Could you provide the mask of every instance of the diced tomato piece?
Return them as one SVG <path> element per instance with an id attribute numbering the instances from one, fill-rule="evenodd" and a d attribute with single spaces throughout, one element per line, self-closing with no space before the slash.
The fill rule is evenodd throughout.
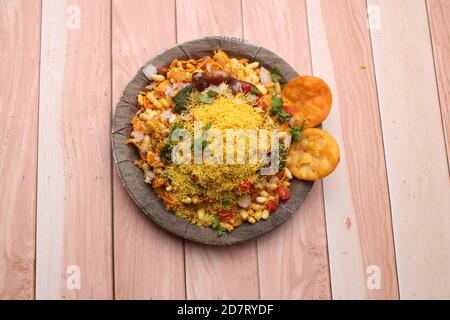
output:
<path id="1" fill-rule="evenodd" d="M 241 85 L 241 91 L 244 93 L 249 93 L 252 89 L 252 85 L 250 83 L 242 82 Z"/>
<path id="2" fill-rule="evenodd" d="M 292 115 L 294 112 L 292 108 L 286 105 L 285 104 L 282 108 L 288 113 Z"/>
<path id="3" fill-rule="evenodd" d="M 265 110 L 263 111 L 267 110 L 268 106 L 269 105 L 265 102 L 263 102 L 262 106 L 262 110 Z"/>
<path id="4" fill-rule="evenodd" d="M 291 194 L 288 188 L 284 186 L 281 185 L 277 187 L 276 191 L 278 194 L 281 200 L 285 201 L 286 200 L 290 199 L 291 195 Z"/>
<path id="5" fill-rule="evenodd" d="M 275 212 L 278 205 L 278 202 L 275 200 L 270 200 L 266 202 L 265 205 L 264 205 L 267 210 L 272 213 Z"/>
<path id="6" fill-rule="evenodd" d="M 252 185 L 253 184 L 249 181 L 246 181 L 244 182 L 240 185 L 239 190 L 242 192 L 247 193 L 249 192 Z"/>
<path id="7" fill-rule="evenodd" d="M 224 209 L 221 209 L 220 213 L 219 213 L 221 221 L 226 222 L 230 221 L 234 216 L 234 209 L 232 208 L 228 210 Z"/>

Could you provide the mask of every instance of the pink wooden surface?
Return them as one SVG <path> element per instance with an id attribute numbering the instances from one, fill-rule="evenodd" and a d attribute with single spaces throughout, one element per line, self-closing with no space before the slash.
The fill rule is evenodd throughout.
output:
<path id="1" fill-rule="evenodd" d="M 445 0 L 231 0 L 174 0 L 168 1 L 146 0 L 0 0 L 0 37 L 2 61 L 6 61 L 0 75 L 0 255 L 0 299 L 203 299 L 265 299 L 347 299 L 450 298 L 449 230 L 450 226 L 450 189 L 448 176 L 450 59 L 449 1 Z M 125 191 L 111 161 L 110 144 L 110 117 L 123 89 L 139 68 L 156 53 L 176 43 L 206 35 L 222 35 L 248 39 L 276 52 L 302 74 L 314 74 L 326 80 L 332 89 L 334 100 L 332 112 L 323 126 L 338 139 L 342 153 L 341 164 L 333 175 L 317 183 L 301 210 L 279 229 L 259 239 L 229 248 L 207 247 L 178 239 L 157 227 L 142 214 Z M 80 287 L 74 286 L 78 274 Z"/>

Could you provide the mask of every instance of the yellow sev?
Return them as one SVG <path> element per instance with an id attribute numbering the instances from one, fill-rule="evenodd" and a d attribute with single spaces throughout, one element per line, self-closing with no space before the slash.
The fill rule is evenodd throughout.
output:
<path id="1" fill-rule="evenodd" d="M 224 164 L 172 164 L 167 166 L 162 174 L 170 183 L 173 188 L 171 195 L 180 205 L 173 209 L 177 215 L 189 219 L 200 226 L 210 225 L 222 206 L 222 200 L 226 198 L 235 199 L 240 185 L 245 181 L 255 182 L 259 176 L 260 164 L 251 163 L 239 164 Z M 212 104 L 202 104 L 192 101 L 186 112 L 192 114 L 196 120 L 200 120 L 203 126 L 210 124 L 213 128 L 222 130 L 225 137 L 225 129 L 269 129 L 273 127 L 273 123 L 269 116 L 255 112 L 251 102 L 242 93 L 230 98 L 223 96 L 216 98 Z M 196 213 L 199 207 L 204 208 L 208 219 L 196 219 Z M 194 129 L 192 121 L 183 121 L 183 127 L 193 133 Z"/>

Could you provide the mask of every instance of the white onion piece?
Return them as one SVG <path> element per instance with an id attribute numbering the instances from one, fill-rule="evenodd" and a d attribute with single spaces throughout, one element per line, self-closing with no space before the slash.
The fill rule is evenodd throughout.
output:
<path id="1" fill-rule="evenodd" d="M 169 120 L 169 123 L 171 123 L 176 119 L 176 115 L 169 111 L 170 110 L 166 110 L 162 112 L 161 117 L 164 120 Z"/>
<path id="2" fill-rule="evenodd" d="M 151 79 L 151 76 L 156 75 L 157 71 L 156 67 L 150 64 L 151 65 L 146 65 L 142 70 L 142 71 L 148 79 Z"/>
<path id="3" fill-rule="evenodd" d="M 175 91 L 176 87 L 176 85 L 170 85 L 166 88 L 165 93 L 165 94 L 171 97 L 174 97 L 175 96 L 177 92 Z"/>
<path id="4" fill-rule="evenodd" d="M 285 139 L 284 137 L 282 142 L 285 146 L 289 147 L 291 143 L 291 135 L 289 134 L 287 135 L 286 135 Z"/>
<path id="5" fill-rule="evenodd" d="M 296 118 L 295 117 L 291 117 L 289 121 L 289 125 L 293 127 L 294 125 L 295 127 L 296 122 Z"/>
<path id="6" fill-rule="evenodd" d="M 206 64 L 206 70 L 209 74 L 210 72 L 211 74 L 212 68 L 211 64 Z"/>
<path id="7" fill-rule="evenodd" d="M 237 200 L 237 204 L 242 208 L 248 208 L 250 204 L 251 200 L 249 195 L 247 194 L 243 194 L 245 195 L 241 195 Z"/>
<path id="8" fill-rule="evenodd" d="M 256 101 L 258 98 L 258 96 L 251 94 L 250 94 L 246 97 L 251 101 Z"/>
<path id="9" fill-rule="evenodd" d="M 153 89 L 156 85 L 156 83 L 155 82 L 151 83 L 151 84 L 146 86 L 145 89 L 149 90 Z"/>
<path id="10" fill-rule="evenodd" d="M 181 113 L 181 118 L 183 121 L 188 120 L 191 116 L 191 114 L 189 113 L 183 113 L 182 115 Z"/>
<path id="11" fill-rule="evenodd" d="M 259 76 L 261 84 L 265 85 L 266 84 L 273 82 L 272 78 L 272 74 L 268 70 L 261 66 Z"/>
<path id="12" fill-rule="evenodd" d="M 182 82 L 178 82 L 177 84 L 176 82 L 176 87 L 181 90 L 182 89 L 188 85 L 187 83 Z"/>
<path id="13" fill-rule="evenodd" d="M 144 176 L 144 179 L 146 183 L 150 183 L 152 179 L 153 180 L 155 176 L 155 174 L 151 171 L 147 171 Z"/>
<path id="14" fill-rule="evenodd" d="M 139 142 L 143 140 L 144 138 L 144 134 L 142 132 L 134 130 L 131 134 L 134 139 L 135 142 Z"/>

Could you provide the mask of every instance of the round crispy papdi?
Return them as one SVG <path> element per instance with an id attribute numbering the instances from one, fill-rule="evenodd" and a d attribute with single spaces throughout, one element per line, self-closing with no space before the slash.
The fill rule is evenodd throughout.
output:
<path id="1" fill-rule="evenodd" d="M 330 174 L 337 166 L 340 160 L 340 154 L 338 145 L 333 137 L 327 132 L 321 129 L 315 128 L 309 128 L 301 131 L 301 139 L 292 143 L 290 147 L 287 162 L 288 168 L 295 177 L 301 180 L 311 181 L 320 179 Z"/>
<path id="2" fill-rule="evenodd" d="M 322 123 L 329 114 L 332 103 L 332 96 L 329 86 L 321 79 L 310 76 L 300 76 L 287 83 L 282 92 L 282 97 L 293 110 L 293 115 L 297 120 L 305 122 L 305 127 L 310 128 L 315 127 Z"/>

